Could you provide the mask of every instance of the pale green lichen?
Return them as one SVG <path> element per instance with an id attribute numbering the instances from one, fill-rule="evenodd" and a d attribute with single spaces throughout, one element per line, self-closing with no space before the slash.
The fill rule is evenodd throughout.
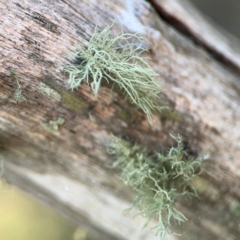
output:
<path id="1" fill-rule="evenodd" d="M 96 28 L 86 48 L 79 48 L 74 57 L 75 64 L 70 64 L 64 67 L 65 72 L 69 73 L 69 78 L 68 83 L 71 89 L 78 88 L 82 82 L 90 85 L 96 97 L 98 94 L 99 88 L 103 79 L 109 83 L 111 81 L 119 86 L 120 89 L 124 91 L 126 97 L 146 114 L 150 122 L 154 111 L 159 110 L 160 112 L 161 108 L 156 102 L 158 95 L 162 90 L 159 83 L 156 81 L 157 73 L 153 71 L 141 55 L 146 50 L 141 47 L 137 47 L 133 42 L 136 40 L 141 43 L 146 40 L 136 34 L 122 33 L 115 37 L 112 36 L 111 31 L 112 25 L 106 27 L 103 31 L 100 31 Z"/>
<path id="2" fill-rule="evenodd" d="M 59 128 L 59 126 L 63 125 L 65 121 L 65 119 L 60 117 L 56 120 L 50 120 L 48 123 L 42 124 L 43 128 L 47 131 L 51 133 L 52 133 L 58 130 Z"/>
<path id="3" fill-rule="evenodd" d="M 23 96 L 21 86 L 18 80 L 18 75 L 15 71 L 11 71 L 10 75 L 16 83 L 17 84 L 17 88 L 16 91 L 15 91 L 13 96 L 16 101 L 20 103 L 22 102 L 26 102 L 27 101 L 25 97 Z"/>
<path id="4" fill-rule="evenodd" d="M 179 224 L 187 220 L 185 216 L 175 207 L 175 203 L 178 198 L 184 196 L 196 196 L 196 189 L 191 184 L 192 179 L 198 176 L 201 172 L 201 166 L 203 161 L 203 157 L 199 157 L 195 159 L 189 158 L 185 151 L 180 137 L 176 137 L 177 147 L 172 147 L 166 154 L 154 153 L 156 154 L 151 154 L 145 149 L 137 145 L 132 146 L 129 142 L 124 141 L 116 137 L 115 136 L 113 142 L 109 145 L 108 150 L 109 153 L 117 156 L 117 160 L 113 163 L 113 167 L 121 168 L 121 179 L 136 192 L 136 196 L 132 205 L 139 208 L 141 212 L 147 219 L 144 227 L 146 227 L 152 217 L 156 217 L 158 221 L 156 228 L 156 234 L 159 239 L 163 240 L 168 232 L 168 228 L 171 220 L 176 220 Z"/>
<path id="5" fill-rule="evenodd" d="M 45 84 L 44 83 L 40 83 L 38 89 L 38 91 L 42 94 L 46 96 L 54 101 L 59 102 L 61 101 L 61 95 L 57 92 Z"/>

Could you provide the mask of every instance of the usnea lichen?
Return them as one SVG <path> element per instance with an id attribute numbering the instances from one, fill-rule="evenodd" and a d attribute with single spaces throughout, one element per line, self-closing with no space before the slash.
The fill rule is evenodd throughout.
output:
<path id="1" fill-rule="evenodd" d="M 109 146 L 107 151 L 111 154 L 116 155 L 117 159 L 113 164 L 113 167 L 122 169 L 121 179 L 136 192 L 136 196 L 132 205 L 139 208 L 143 216 L 147 218 L 144 228 L 146 227 L 152 217 L 156 217 L 158 221 L 156 228 L 156 234 L 159 239 L 163 240 L 168 232 L 168 228 L 171 220 L 176 220 L 179 224 L 187 220 L 185 216 L 175 207 L 175 201 L 182 196 L 196 196 L 196 190 L 191 184 L 192 179 L 201 173 L 201 166 L 203 161 L 202 157 L 194 159 L 189 158 L 185 151 L 180 137 L 176 137 L 177 147 L 173 147 L 165 154 L 157 153 L 153 155 L 138 145 L 131 145 L 130 143 L 115 137 L 113 141 Z"/>
<path id="2" fill-rule="evenodd" d="M 65 72 L 69 73 L 69 78 L 68 83 L 71 89 L 78 88 L 82 82 L 90 85 L 96 97 L 97 96 L 102 80 L 106 80 L 108 83 L 111 81 L 119 86 L 120 89 L 123 90 L 126 96 L 129 100 L 146 114 L 150 122 L 154 111 L 162 109 L 156 102 L 158 95 L 162 90 L 159 83 L 156 81 L 157 73 L 153 71 L 141 55 L 146 50 L 141 47 L 136 47 L 134 40 L 142 43 L 146 40 L 136 34 L 122 33 L 115 37 L 111 33 L 112 24 L 102 31 L 100 31 L 96 28 L 86 48 L 79 48 L 74 57 L 75 64 L 70 64 L 64 67 Z"/>

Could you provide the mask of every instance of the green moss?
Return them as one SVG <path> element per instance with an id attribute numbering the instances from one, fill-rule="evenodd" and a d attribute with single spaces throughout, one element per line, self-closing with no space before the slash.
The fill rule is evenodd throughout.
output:
<path id="1" fill-rule="evenodd" d="M 166 235 L 168 232 L 167 228 L 170 224 L 171 219 L 176 220 L 179 224 L 187 220 L 185 216 L 175 207 L 175 203 L 178 198 L 184 196 L 196 196 L 196 189 L 191 184 L 192 179 L 196 177 L 201 173 L 200 169 L 202 164 L 203 158 L 201 157 L 194 159 L 189 158 L 185 151 L 180 137 L 174 138 L 177 142 L 177 147 L 173 147 L 165 154 L 157 153 L 151 154 L 144 148 L 138 145 L 132 145 L 129 143 L 113 136 L 113 142 L 109 145 L 108 150 L 109 153 L 117 156 L 117 160 L 113 163 L 113 167 L 121 168 L 121 179 L 136 192 L 136 196 L 132 205 L 139 208 L 141 212 L 147 219 L 144 227 L 148 225 L 148 223 L 152 217 L 156 217 L 158 221 L 156 228 L 156 234 L 159 239 L 165 239 Z"/>
<path id="2" fill-rule="evenodd" d="M 38 86 L 38 91 L 42 94 L 46 96 L 54 101 L 58 102 L 61 101 L 61 95 L 57 92 L 51 88 L 47 85 L 43 83 L 40 83 L 39 88 Z"/>
<path id="3" fill-rule="evenodd" d="M 17 102 L 22 103 L 20 102 L 25 102 L 27 101 L 25 97 L 23 96 L 21 86 L 18 80 L 18 75 L 15 71 L 11 71 L 10 75 L 17 85 L 17 87 L 16 91 L 15 91 L 13 96 L 16 101 Z"/>
<path id="4" fill-rule="evenodd" d="M 65 90 L 63 90 L 62 92 L 61 90 L 62 102 L 63 106 L 64 106 L 69 109 L 76 111 L 80 111 L 82 108 L 86 106 L 86 103 L 82 100 L 74 96 Z"/>
<path id="5" fill-rule="evenodd" d="M 49 132 L 53 133 L 54 132 L 58 130 L 59 128 L 59 126 L 63 125 L 65 121 L 65 119 L 60 117 L 59 119 L 58 117 L 58 119 L 54 121 L 55 120 L 50 120 L 48 123 L 42 124 L 43 128 Z"/>
<path id="6" fill-rule="evenodd" d="M 191 183 L 197 190 L 198 188 L 198 192 L 206 195 L 213 201 L 217 201 L 219 199 L 220 195 L 220 194 L 219 190 L 214 187 L 211 183 L 201 178 L 194 178 L 196 179 L 192 179 Z"/>
<path id="7" fill-rule="evenodd" d="M 166 108 L 166 107 L 162 109 L 162 115 L 166 117 L 169 120 L 171 120 L 175 122 L 183 122 L 184 120 L 183 115 L 178 112 L 177 111 L 170 108 Z"/>
<path id="8" fill-rule="evenodd" d="M 125 121 L 133 120 L 132 119 L 131 113 L 122 108 L 118 105 L 117 104 L 113 104 L 114 109 L 116 109 L 117 115 Z"/>
<path id="9" fill-rule="evenodd" d="M 141 55 L 146 50 L 140 47 L 136 48 L 134 41 L 144 42 L 144 39 L 135 34 L 123 33 L 115 37 L 112 36 L 111 31 L 112 25 L 106 27 L 103 31 L 95 30 L 86 48 L 79 48 L 74 57 L 74 59 L 76 64 L 70 64 L 64 67 L 65 72 L 69 73 L 69 78 L 68 82 L 71 89 L 78 88 L 83 81 L 87 84 L 90 85 L 96 97 L 97 96 L 102 80 L 111 81 L 121 89 L 129 100 L 146 114 L 150 122 L 154 111 L 162 109 L 156 102 L 158 95 L 162 90 L 159 83 L 154 79 L 158 76 L 150 67 Z"/>
<path id="10" fill-rule="evenodd" d="M 53 89 L 58 93 L 61 95 L 61 102 L 63 106 L 71 110 L 77 111 L 77 112 L 81 110 L 82 109 L 88 105 L 81 99 L 68 92 L 66 89 L 55 82 L 51 80 L 45 80 L 44 83 L 49 86 Z"/>

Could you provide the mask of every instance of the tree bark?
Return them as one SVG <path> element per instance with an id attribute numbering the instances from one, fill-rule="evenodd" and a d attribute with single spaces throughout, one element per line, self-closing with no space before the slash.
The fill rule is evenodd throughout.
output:
<path id="1" fill-rule="evenodd" d="M 155 151 L 171 147 L 174 143 L 170 135 L 182 135 L 188 154 L 195 156 L 207 152 L 210 168 L 195 182 L 200 198 L 176 203 L 189 220 L 176 230 L 183 235 L 179 236 L 168 235 L 168 239 L 238 239 L 240 231 L 240 191 L 240 161 L 240 94 L 239 69 L 240 65 L 239 42 L 211 25 L 187 2 L 174 0 L 153 0 L 148 2 L 141 0 L 122 1 L 64 0 L 46 1 L 42 0 L 8 1 L 0 0 L 1 19 L 0 24 L 0 85 L 0 153 L 5 163 L 4 179 L 47 203 L 84 227 L 97 239 L 154 239 L 154 232 L 148 229 L 141 229 L 145 219 L 141 216 L 133 217 L 134 213 L 124 214 L 123 210 L 130 207 L 133 194 L 117 177 L 118 172 L 109 168 L 114 159 L 106 153 L 106 146 L 111 140 L 111 134 L 117 135 Z M 158 81 L 166 91 L 160 97 L 162 105 L 167 105 L 172 110 L 167 113 L 155 114 L 152 127 L 148 123 L 146 116 L 125 100 L 123 95 L 117 91 L 112 91 L 112 85 L 105 84 L 100 89 L 97 100 L 88 86 L 82 85 L 78 90 L 70 91 L 67 84 L 67 76 L 61 68 L 70 61 L 72 54 L 77 47 L 85 47 L 97 24 L 102 29 L 117 19 L 117 23 L 112 27 L 115 33 L 121 30 L 132 33 L 138 32 L 150 42 L 146 46 L 150 50 L 148 63 L 159 75 Z M 17 102 L 15 94 L 20 90 L 26 101 Z M 47 95 L 42 86 L 52 88 L 51 94 Z M 57 119 L 64 119 L 64 124 L 57 124 Z M 149 224 L 154 227 L 154 220 Z"/>

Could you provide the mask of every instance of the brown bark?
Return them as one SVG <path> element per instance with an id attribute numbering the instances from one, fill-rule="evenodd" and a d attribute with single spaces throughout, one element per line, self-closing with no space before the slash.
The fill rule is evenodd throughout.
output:
<path id="1" fill-rule="evenodd" d="M 214 33 L 209 33 L 210 25 L 201 18 L 201 35 L 195 34 L 194 16 L 188 16 L 183 12 L 168 10 L 178 1 L 152 1 L 154 5 L 141 0 L 124 1 L 119 0 L 47 1 L 33 0 L 17 1 L 6 1 L 0 0 L 1 19 L 0 24 L 0 81 L 1 86 L 0 91 L 0 152 L 4 160 L 5 166 L 4 179 L 48 203 L 75 221 L 83 225 L 99 239 L 154 239 L 154 231 L 140 229 L 145 220 L 140 216 L 134 218 L 130 215 L 123 214 L 123 210 L 129 207 L 133 194 L 117 177 L 116 172 L 107 167 L 114 160 L 106 152 L 105 147 L 111 138 L 111 134 L 121 136 L 146 147 L 151 151 L 158 151 L 171 146 L 173 141 L 169 134 L 180 134 L 183 138 L 189 154 L 195 156 L 203 152 L 207 152 L 211 166 L 197 182 L 200 198 L 179 203 L 179 208 L 190 220 L 181 226 L 182 236 L 169 236 L 170 239 L 237 239 L 239 232 L 240 206 L 239 202 L 240 154 L 240 108 L 239 55 L 234 45 L 229 44 L 224 50 L 220 46 L 224 46 L 230 41 L 227 35 L 223 35 L 214 27 Z M 126 32 L 138 32 L 149 40 L 149 65 L 159 73 L 159 80 L 166 92 L 161 97 L 161 104 L 167 105 L 173 110 L 167 114 L 155 114 L 153 125 L 149 125 L 146 116 L 126 101 L 120 92 L 111 90 L 111 85 L 104 84 L 101 88 L 98 99 L 95 99 L 89 87 L 82 85 L 79 90 L 69 91 L 67 84 L 67 76 L 61 70 L 63 65 L 68 63 L 75 48 L 87 43 L 96 25 L 103 28 L 117 18 L 118 23 L 114 25 L 114 31 L 122 29 Z M 23 94 L 27 101 L 17 102 L 13 96 L 17 89 L 16 74 Z M 55 97 L 48 97 L 40 90 L 41 84 L 45 84 L 54 90 Z M 64 117 L 65 123 L 54 130 L 48 122 Z M 185 31 L 179 32 L 179 25 L 191 33 Z M 207 35 L 212 34 L 214 40 L 208 39 Z M 200 46 L 192 42 L 201 42 Z"/>

